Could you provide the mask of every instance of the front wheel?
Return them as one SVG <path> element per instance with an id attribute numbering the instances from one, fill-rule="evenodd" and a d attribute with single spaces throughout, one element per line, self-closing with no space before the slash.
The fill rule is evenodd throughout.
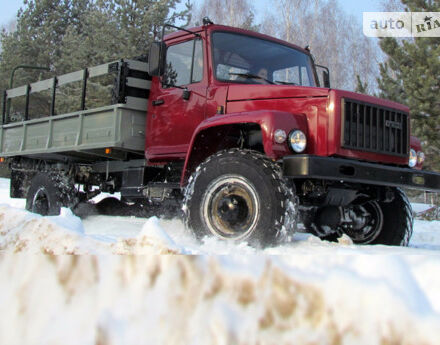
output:
<path id="1" fill-rule="evenodd" d="M 413 221 L 414 223 L 412 208 L 408 199 L 404 192 L 400 189 L 396 187 L 395 192 L 395 196 L 393 201 L 388 203 L 380 203 L 381 208 L 384 215 L 384 222 L 382 230 L 373 243 L 378 244 L 383 244 L 401 246 L 408 246 L 411 237 L 413 232 Z"/>
<path id="2" fill-rule="evenodd" d="M 232 149 L 217 153 L 200 165 L 192 176 L 186 189 L 183 208 L 186 225 L 192 230 L 198 239 L 210 235 L 226 241 L 247 241 L 251 246 L 262 247 L 275 244 L 292 232 L 295 226 L 296 216 L 296 204 L 293 190 L 282 177 L 280 167 L 258 152 L 247 150 Z"/>
<path id="3" fill-rule="evenodd" d="M 380 202 L 372 200 L 360 205 L 350 205 L 342 207 L 329 206 L 319 208 L 303 214 L 303 221 L 304 225 L 308 231 L 322 239 L 332 241 L 337 239 L 340 235 L 344 233 L 350 237 L 355 244 L 379 244 L 401 246 L 407 246 L 411 237 L 413 230 L 413 216 L 411 206 L 404 192 L 399 189 L 394 189 L 394 199 L 390 202 Z"/>

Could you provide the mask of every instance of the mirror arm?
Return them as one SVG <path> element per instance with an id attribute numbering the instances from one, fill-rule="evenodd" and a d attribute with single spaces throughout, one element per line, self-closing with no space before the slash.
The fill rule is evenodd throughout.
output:
<path id="1" fill-rule="evenodd" d="M 329 69 L 328 67 L 322 65 L 316 64 L 314 65 L 317 67 L 319 67 L 324 69 L 324 71 L 325 69 L 327 73 L 330 74 Z"/>
<path id="2" fill-rule="evenodd" d="M 316 67 L 322 68 L 325 72 L 322 73 L 327 77 L 325 79 L 323 75 L 324 80 L 323 81 L 325 85 L 323 86 L 330 88 L 330 72 L 328 67 L 321 65 L 315 64 L 315 68 Z"/>

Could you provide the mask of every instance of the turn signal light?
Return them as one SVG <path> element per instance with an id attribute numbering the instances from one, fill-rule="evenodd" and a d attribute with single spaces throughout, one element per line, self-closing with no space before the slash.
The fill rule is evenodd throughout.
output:
<path id="1" fill-rule="evenodd" d="M 420 150 L 417 154 L 417 163 L 420 165 L 424 163 L 425 159 L 425 154 L 421 151 Z"/>
<path id="2" fill-rule="evenodd" d="M 287 135 L 285 131 L 281 129 L 277 129 L 274 133 L 274 141 L 277 143 L 281 144 L 285 142 L 287 138 Z"/>
<path id="3" fill-rule="evenodd" d="M 105 148 L 105 154 L 111 154 L 112 151 L 111 148 Z"/>
<path id="4" fill-rule="evenodd" d="M 5 162 L 5 158 L 4 157 L 0 157 L 0 163 L 4 163 Z"/>

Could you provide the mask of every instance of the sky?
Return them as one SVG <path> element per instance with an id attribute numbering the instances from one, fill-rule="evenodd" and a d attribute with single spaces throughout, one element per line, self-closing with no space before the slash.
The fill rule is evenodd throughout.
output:
<path id="1" fill-rule="evenodd" d="M 0 0 L 0 9 L 1 7 L 0 16 L 0 26 L 6 25 L 9 22 L 14 19 L 16 15 L 18 10 L 23 3 L 23 0 Z"/>
<path id="2" fill-rule="evenodd" d="M 362 20 L 362 12 L 369 12 L 380 11 L 381 7 L 380 2 L 382 0 L 359 0 L 355 1 L 351 0 L 337 0 L 341 6 L 346 12 L 355 16 L 360 24 L 361 26 Z M 0 16 L 0 26 L 5 25 L 15 18 L 16 14 L 18 10 L 23 4 L 23 0 L 0 0 L 0 9 L 1 7 Z M 257 12 L 262 13 L 267 10 L 274 1 L 260 0 L 254 0 L 252 3 L 255 5 Z"/>

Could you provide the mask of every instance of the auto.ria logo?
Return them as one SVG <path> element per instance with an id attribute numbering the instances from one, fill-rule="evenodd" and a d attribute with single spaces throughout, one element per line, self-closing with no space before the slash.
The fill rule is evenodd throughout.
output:
<path id="1" fill-rule="evenodd" d="M 363 31 L 366 36 L 373 37 L 440 37 L 440 12 L 363 12 Z"/>
<path id="2" fill-rule="evenodd" d="M 431 17 L 426 16 L 424 19 L 424 23 L 422 24 L 416 24 L 416 29 L 418 33 L 424 32 L 435 29 L 440 28 L 440 21 L 437 19 L 433 19 L 432 15 Z"/>

